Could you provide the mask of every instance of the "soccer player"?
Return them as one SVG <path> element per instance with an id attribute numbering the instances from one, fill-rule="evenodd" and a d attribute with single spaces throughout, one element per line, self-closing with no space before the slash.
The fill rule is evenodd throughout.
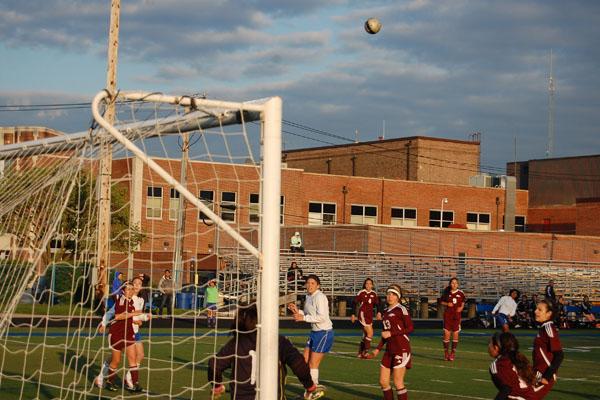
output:
<path id="1" fill-rule="evenodd" d="M 535 381 L 535 376 L 526 356 L 519 352 L 519 345 L 515 336 L 509 332 L 496 332 L 490 339 L 488 347 L 488 353 L 494 360 L 491 364 L 489 369 L 492 380 L 498 391 L 495 400 L 518 399 L 528 400 L 537 398 L 533 385 Z"/>
<path id="2" fill-rule="evenodd" d="M 507 332 L 510 330 L 509 323 L 512 318 L 516 314 L 517 306 L 516 300 L 519 296 L 519 291 L 515 289 L 510 289 L 509 295 L 501 297 L 497 304 L 495 306 L 492 312 L 495 317 L 497 326 L 501 326 L 503 332 Z"/>
<path id="3" fill-rule="evenodd" d="M 304 310 L 299 310 L 295 303 L 288 304 L 288 308 L 293 314 L 295 322 L 307 322 L 311 324 L 311 333 L 304 349 L 304 358 L 310 368 L 310 372 L 313 382 L 319 386 L 319 366 L 325 355 L 331 350 L 334 339 L 334 335 L 332 322 L 329 317 L 329 307 L 327 297 L 320 290 L 320 280 L 317 275 L 311 274 L 306 277 L 305 287 L 308 293 L 304 304 Z"/>
<path id="4" fill-rule="evenodd" d="M 356 315 L 358 313 L 358 321 L 362 326 L 363 332 L 363 336 L 359 346 L 358 355 L 359 358 L 364 358 L 364 355 L 370 350 L 373 334 L 373 323 L 374 309 L 376 306 L 379 312 L 379 298 L 377 294 L 374 290 L 374 284 L 372 278 L 366 278 L 363 284 L 363 288 L 357 295 L 354 300 L 354 312 L 351 317 L 352 324 L 357 320 Z M 376 317 L 379 321 L 381 318 L 381 313 L 377 312 Z"/>
<path id="5" fill-rule="evenodd" d="M 151 319 L 151 314 L 146 314 L 144 313 L 133 317 L 133 328 L 135 335 L 135 341 L 136 363 L 138 370 L 145 356 L 143 344 L 141 340 L 141 336 L 139 332 L 139 328 L 142 324 L 142 323 Z M 144 299 L 139 295 L 143 287 L 143 279 L 141 276 L 137 276 L 132 280 L 133 286 L 133 294 L 132 298 L 135 310 L 138 311 L 143 312 L 145 303 Z M 115 315 L 115 308 L 113 307 L 104 315 L 99 328 L 99 333 L 104 333 L 105 329 L 114 317 Z M 100 387 L 104 387 L 104 379 L 108 374 L 109 362 L 105 362 L 98 376 L 96 377 L 95 382 L 96 386 Z M 126 372 L 125 381 L 129 390 L 134 390 L 134 385 L 132 380 L 130 371 Z"/>
<path id="6" fill-rule="evenodd" d="M 548 298 L 538 302 L 535 312 L 536 322 L 541 324 L 537 335 L 534 340 L 533 355 L 533 364 L 537 385 L 535 390 L 539 399 L 545 397 L 552 388 L 556 381 L 556 374 L 564 358 L 562 347 L 557 328 L 553 322 L 555 311 L 554 304 Z"/>
<path id="7" fill-rule="evenodd" d="M 134 291 L 132 282 L 127 281 L 124 286 L 124 294 L 119 296 L 115 303 L 115 316 L 109 331 L 109 340 L 112 351 L 109 367 L 109 371 L 105 388 L 111 391 L 116 391 L 120 389 L 114 384 L 114 379 L 122 357 L 122 353 L 125 353 L 128 362 L 133 388 L 128 390 L 141 393 L 142 389 L 139 385 L 139 376 L 136 353 L 136 337 L 134 329 L 134 317 L 142 314 L 142 311 L 136 311 L 134 306 L 133 295 Z"/>
<path id="8" fill-rule="evenodd" d="M 205 299 L 207 311 L 207 327 L 212 328 L 216 327 L 217 313 L 217 306 L 219 293 L 216 284 L 216 279 L 212 279 L 208 281 L 208 285 L 205 290 Z"/>
<path id="9" fill-rule="evenodd" d="M 256 335 L 257 313 L 256 305 L 243 308 L 240 308 L 233 326 L 235 330 L 233 333 L 234 337 L 228 341 L 208 363 L 208 380 L 213 383 L 213 396 L 220 396 L 225 390 L 223 383 L 223 372 L 231 368 L 231 376 L 237 378 L 230 383 L 231 397 L 234 400 L 256 399 L 256 391 L 254 379 L 256 373 Z M 287 366 L 289 366 L 305 388 L 304 399 L 317 399 L 324 396 L 324 391 L 316 386 L 311 377 L 310 370 L 303 357 L 288 339 L 279 335 L 279 365 L 278 400 L 285 400 L 285 383 L 287 372 Z"/>
<path id="10" fill-rule="evenodd" d="M 454 361 L 456 349 L 459 341 L 459 333 L 461 329 L 461 314 L 464 308 L 466 300 L 466 296 L 464 294 L 459 288 L 459 282 L 457 278 L 454 277 L 450 279 L 449 284 L 445 289 L 441 299 L 440 304 L 446 306 L 443 318 L 443 337 L 444 359 L 448 361 Z M 451 351 L 449 353 L 449 344 L 451 335 L 452 339 Z"/>
<path id="11" fill-rule="evenodd" d="M 381 362 L 380 373 L 380 384 L 383 391 L 384 400 L 393 400 L 394 396 L 390 383 L 390 379 L 393 370 L 393 381 L 397 391 L 397 396 L 398 400 L 407 400 L 408 396 L 404 381 L 406 370 L 411 368 L 411 354 L 410 341 L 408 336 L 413 330 L 413 324 L 407 308 L 400 304 L 402 293 L 399 285 L 393 284 L 388 287 L 386 294 L 386 300 L 388 305 L 383 314 L 382 320 L 383 330 L 381 335 L 382 339 L 376 349 L 366 357 L 369 358 L 376 357 L 385 344 L 386 350 Z"/>

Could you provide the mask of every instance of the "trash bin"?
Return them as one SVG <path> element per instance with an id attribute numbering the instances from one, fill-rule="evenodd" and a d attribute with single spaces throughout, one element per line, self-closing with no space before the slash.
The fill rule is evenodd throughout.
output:
<path id="1" fill-rule="evenodd" d="M 192 307 L 192 303 L 193 293 L 189 293 L 181 292 L 176 294 L 176 308 L 183 309 L 191 309 Z"/>
<path id="2" fill-rule="evenodd" d="M 476 307 L 476 303 L 474 299 L 470 299 L 467 301 L 468 305 L 468 309 L 467 318 L 470 319 L 475 318 L 477 314 Z"/>
<path id="3" fill-rule="evenodd" d="M 347 302 L 344 298 L 344 300 L 339 300 L 338 305 L 338 316 L 341 317 L 346 317 L 347 315 Z"/>

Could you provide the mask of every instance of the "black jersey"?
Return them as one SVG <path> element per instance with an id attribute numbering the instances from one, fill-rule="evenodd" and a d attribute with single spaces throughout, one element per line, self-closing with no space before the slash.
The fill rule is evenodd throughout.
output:
<path id="1" fill-rule="evenodd" d="M 225 370 L 231 369 L 232 382 L 230 383 L 231 399 L 238 400 L 255 399 L 256 393 L 255 389 L 258 367 L 256 353 L 256 333 L 237 336 L 227 342 L 214 357 L 209 360 L 208 367 L 208 380 L 219 385 L 223 380 L 222 375 Z M 285 378 L 287 374 L 288 365 L 306 389 L 313 386 L 310 370 L 303 357 L 288 339 L 279 335 L 279 361 L 278 400 L 285 400 Z"/>

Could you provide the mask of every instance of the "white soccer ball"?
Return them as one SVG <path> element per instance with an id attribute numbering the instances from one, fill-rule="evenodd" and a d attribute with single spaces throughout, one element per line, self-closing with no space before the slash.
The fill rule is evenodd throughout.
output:
<path id="1" fill-rule="evenodd" d="M 379 32 L 382 26 L 382 25 L 378 19 L 374 18 L 370 18 L 365 22 L 364 27 L 367 33 L 371 34 L 375 34 Z"/>

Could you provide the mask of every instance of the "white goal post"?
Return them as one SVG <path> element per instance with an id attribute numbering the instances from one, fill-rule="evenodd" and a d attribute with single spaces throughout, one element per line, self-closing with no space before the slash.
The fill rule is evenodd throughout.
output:
<path id="1" fill-rule="evenodd" d="M 279 295 L 280 205 L 281 177 L 281 142 L 282 102 L 279 97 L 242 103 L 227 102 L 182 96 L 168 96 L 160 94 L 137 92 L 119 92 L 114 96 L 104 89 L 96 95 L 91 106 L 94 118 L 112 137 L 141 160 L 153 171 L 173 187 L 189 202 L 195 206 L 250 253 L 258 259 L 260 270 L 258 343 L 258 372 L 257 391 L 261 400 L 277 398 L 278 364 L 278 317 Z M 262 123 L 261 206 L 260 247 L 257 249 L 158 164 L 123 134 L 118 127 L 113 126 L 104 119 L 101 110 L 104 104 L 115 100 L 123 101 L 139 101 L 171 104 L 194 109 L 222 110 L 214 116 L 219 120 L 225 119 L 233 113 L 259 112 Z M 269 349 L 264 352 L 259 349 Z M 120 129 L 127 130 L 128 126 Z"/>

